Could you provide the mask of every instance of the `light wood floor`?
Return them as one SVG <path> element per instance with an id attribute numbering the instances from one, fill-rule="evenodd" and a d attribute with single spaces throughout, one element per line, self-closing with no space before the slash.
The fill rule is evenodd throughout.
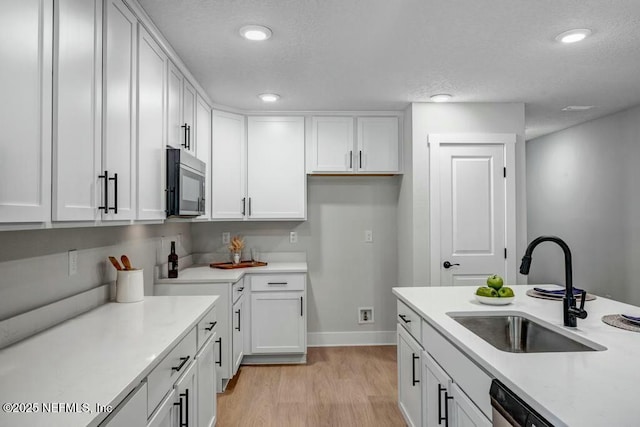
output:
<path id="1" fill-rule="evenodd" d="M 397 371 L 395 346 L 372 346 L 368 347 L 336 347 L 308 348 L 307 365 L 241 366 L 239 372 L 223 394 L 218 394 L 218 427 L 241 426 L 289 426 L 302 427 L 325 426 L 373 426 L 388 427 L 405 425 L 397 405 Z"/>

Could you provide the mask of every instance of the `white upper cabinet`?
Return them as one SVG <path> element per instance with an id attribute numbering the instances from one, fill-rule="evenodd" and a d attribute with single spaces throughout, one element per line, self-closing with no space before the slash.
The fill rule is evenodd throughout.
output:
<path id="1" fill-rule="evenodd" d="M 183 80 L 182 74 L 170 60 L 168 63 L 168 88 L 167 92 L 168 130 L 168 138 L 167 145 L 176 148 L 181 148 L 184 135 L 182 118 Z"/>
<path id="2" fill-rule="evenodd" d="M 308 158 L 307 172 L 311 174 L 396 174 L 400 173 L 401 148 L 399 136 L 399 117 L 383 117 L 319 116 L 311 118 L 310 142 L 308 144 L 310 151 Z M 357 125 L 354 133 L 354 120 Z"/>
<path id="3" fill-rule="evenodd" d="M 196 157 L 206 164 L 206 175 L 205 198 L 204 202 L 205 208 L 205 214 L 197 218 L 206 219 L 211 218 L 211 154 L 212 132 L 212 112 L 211 108 L 201 96 L 197 93 L 196 100 L 195 129 L 196 130 L 194 144 L 196 148 Z"/>
<path id="4" fill-rule="evenodd" d="M 137 170 L 138 174 L 137 189 L 138 200 L 137 205 L 137 219 L 144 220 L 154 220 L 166 218 L 165 206 L 165 172 L 166 110 L 167 64 L 168 60 L 166 55 L 149 33 L 139 23 L 138 44 L 138 156 Z"/>
<path id="5" fill-rule="evenodd" d="M 183 93 L 183 125 L 186 130 L 183 137 L 183 148 L 188 152 L 194 155 L 196 154 L 196 144 L 194 139 L 196 132 L 196 122 L 195 118 L 196 110 L 196 100 L 197 94 L 195 88 L 184 78 Z"/>
<path id="6" fill-rule="evenodd" d="M 354 163 L 359 173 L 396 173 L 400 171 L 399 156 L 399 130 L 397 117 L 357 117 L 357 153 Z"/>
<path id="7" fill-rule="evenodd" d="M 102 59 L 102 0 L 59 0 L 55 9 L 54 25 L 53 116 L 53 171 L 52 178 L 53 202 L 52 221 L 93 221 L 100 218 L 99 203 L 101 164 Z"/>
<path id="8" fill-rule="evenodd" d="M 248 158 L 247 165 L 248 176 L 247 183 L 247 215 L 249 219 L 306 219 L 305 134 L 303 117 L 249 117 L 247 147 Z"/>
<path id="9" fill-rule="evenodd" d="M 136 213 L 136 112 L 136 91 L 137 74 L 136 70 L 137 44 L 137 19 L 122 0 L 107 0 L 104 11 L 103 98 L 103 168 L 107 176 L 103 176 L 102 206 L 106 208 L 102 216 L 102 220 L 128 220 L 135 219 Z"/>
<path id="10" fill-rule="evenodd" d="M 244 219 L 246 212 L 246 154 L 245 117 L 240 115 L 217 111 L 213 111 L 213 131 L 211 173 L 212 177 L 211 183 L 212 195 L 212 219 Z"/>
<path id="11" fill-rule="evenodd" d="M 311 168 L 309 172 L 314 173 L 321 173 L 325 172 L 336 173 L 349 173 L 353 172 L 354 135 L 353 117 L 312 117 L 311 122 Z"/>
<path id="12" fill-rule="evenodd" d="M 0 56 L 2 63 L 0 67 L 0 91 L 3 100 L 0 104 L 0 198 L 0 222 L 45 222 L 51 219 L 51 145 L 52 63 L 52 30 L 53 2 L 49 0 L 3 0 L 0 4 Z"/>

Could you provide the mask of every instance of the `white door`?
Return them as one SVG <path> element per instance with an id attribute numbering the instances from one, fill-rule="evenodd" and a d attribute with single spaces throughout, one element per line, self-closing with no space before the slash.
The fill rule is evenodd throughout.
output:
<path id="1" fill-rule="evenodd" d="M 51 219 L 51 164 L 52 40 L 53 1 L 49 0 L 3 0 L 0 4 L 0 92 L 1 96 L 0 111 L 0 222 L 43 222 Z"/>
<path id="2" fill-rule="evenodd" d="M 251 350 L 253 354 L 274 353 L 304 353 L 306 348 L 305 335 L 306 316 L 304 312 L 304 292 L 256 292 L 251 294 Z"/>
<path id="3" fill-rule="evenodd" d="M 508 283 L 515 283 L 515 268 L 508 269 L 508 262 L 514 262 L 515 243 L 515 209 L 509 209 L 508 192 L 515 201 L 514 187 L 507 185 L 506 170 L 513 153 L 513 144 L 500 143 L 500 138 L 479 138 L 480 142 L 464 143 L 464 139 L 444 138 L 441 144 L 434 144 L 430 135 L 431 173 L 431 281 L 432 285 L 484 285 L 487 275 L 498 274 L 506 278 Z M 511 139 L 502 137 L 502 141 L 515 141 L 513 134 Z M 510 245 L 511 257 L 506 259 Z"/>
<path id="4" fill-rule="evenodd" d="M 246 214 L 246 157 L 245 120 L 244 116 L 218 111 L 213 111 L 213 120 L 212 159 L 211 166 L 212 179 L 211 183 L 212 215 L 212 219 L 243 219 Z"/>
<path id="5" fill-rule="evenodd" d="M 359 173 L 397 172 L 399 169 L 399 140 L 398 117 L 360 117 L 357 119 L 358 141 L 358 149 L 354 161 L 356 169 Z"/>
<path id="6" fill-rule="evenodd" d="M 413 427 L 422 426 L 422 395 L 421 372 L 421 356 L 422 350 L 419 345 L 403 327 L 397 324 L 397 355 L 398 377 L 398 402 L 400 410 L 403 415 L 408 426 Z"/>
<path id="7" fill-rule="evenodd" d="M 428 353 L 422 352 L 422 376 L 424 385 L 423 394 L 423 405 L 424 411 L 423 415 L 424 423 L 427 427 L 436 427 L 446 425 L 453 426 L 452 419 L 453 409 L 451 391 L 452 380 L 447 374 Z"/>
<path id="8" fill-rule="evenodd" d="M 186 126 L 186 134 L 183 134 L 183 138 L 187 138 L 183 142 L 183 148 L 194 156 L 196 153 L 196 143 L 195 139 L 196 127 L 195 119 L 196 99 L 196 92 L 194 87 L 185 79 L 184 81 L 183 94 L 183 118 L 184 126 Z"/>
<path id="9" fill-rule="evenodd" d="M 165 164 L 166 160 L 165 149 L 165 95 L 167 64 L 167 57 L 143 26 L 139 24 L 138 57 L 138 152 L 137 179 L 138 210 L 137 219 L 145 220 L 162 219 L 166 218 L 165 187 Z"/>
<path id="10" fill-rule="evenodd" d="M 211 108 L 201 96 L 197 94 L 196 103 L 195 141 L 196 153 L 196 157 L 206 163 L 206 180 L 204 200 L 205 214 L 197 218 L 200 219 L 207 219 L 211 217 L 211 153 L 212 121 Z"/>
<path id="11" fill-rule="evenodd" d="M 248 190 L 247 213 L 249 219 L 304 219 L 306 215 L 306 180 L 304 146 L 305 141 L 304 122 L 304 117 L 248 117 Z"/>
<path id="12" fill-rule="evenodd" d="M 451 403 L 454 422 L 449 424 L 457 427 L 491 427 L 492 423 L 461 389 L 455 384 L 451 384 L 451 395 L 453 399 Z"/>
<path id="13" fill-rule="evenodd" d="M 311 163 L 310 172 L 318 173 L 327 172 L 337 173 L 344 172 L 353 172 L 354 151 L 354 128 L 353 124 L 354 120 L 352 117 L 312 117 L 311 124 L 311 137 L 312 141 L 311 146 Z"/>
<path id="14" fill-rule="evenodd" d="M 135 220 L 136 164 L 136 92 L 137 72 L 137 19 L 122 0 L 108 0 L 105 9 L 103 97 L 104 106 L 103 111 L 103 169 L 108 172 L 108 177 L 102 179 L 101 186 L 107 190 L 102 192 L 102 204 L 108 208 L 108 213 L 103 213 L 103 220 Z"/>
<path id="15" fill-rule="evenodd" d="M 54 116 L 52 194 L 52 221 L 92 221 L 100 218 L 97 189 L 100 189 L 101 148 L 102 74 L 102 0 L 61 0 L 56 3 L 54 22 Z"/>
<path id="16" fill-rule="evenodd" d="M 198 412 L 197 423 L 198 427 L 211 427 L 215 425 L 217 405 L 216 398 L 216 375 L 214 355 L 214 343 L 217 338 L 216 332 L 207 341 L 196 356 L 197 370 L 197 374 L 198 378 L 197 383 L 198 390 L 197 397 L 197 408 Z"/>
<path id="17" fill-rule="evenodd" d="M 182 117 L 182 106 L 183 76 L 174 64 L 168 61 L 168 82 L 167 99 L 168 121 L 168 127 L 167 131 L 168 137 L 168 145 L 174 148 L 181 148 L 182 141 L 184 136 Z"/>

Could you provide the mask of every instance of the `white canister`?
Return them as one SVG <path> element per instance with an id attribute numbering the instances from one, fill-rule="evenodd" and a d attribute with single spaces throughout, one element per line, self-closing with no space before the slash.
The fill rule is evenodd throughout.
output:
<path id="1" fill-rule="evenodd" d="M 121 270 L 117 271 L 116 292 L 116 302 L 125 303 L 138 302 L 144 300 L 144 290 L 143 269 L 138 269 L 134 270 Z"/>

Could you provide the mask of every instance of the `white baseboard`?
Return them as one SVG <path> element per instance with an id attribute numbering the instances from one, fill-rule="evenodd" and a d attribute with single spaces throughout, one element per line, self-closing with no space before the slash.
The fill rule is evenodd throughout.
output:
<path id="1" fill-rule="evenodd" d="M 345 346 L 389 345 L 396 345 L 396 331 L 373 331 L 361 332 L 311 332 L 307 334 L 307 347 Z"/>

